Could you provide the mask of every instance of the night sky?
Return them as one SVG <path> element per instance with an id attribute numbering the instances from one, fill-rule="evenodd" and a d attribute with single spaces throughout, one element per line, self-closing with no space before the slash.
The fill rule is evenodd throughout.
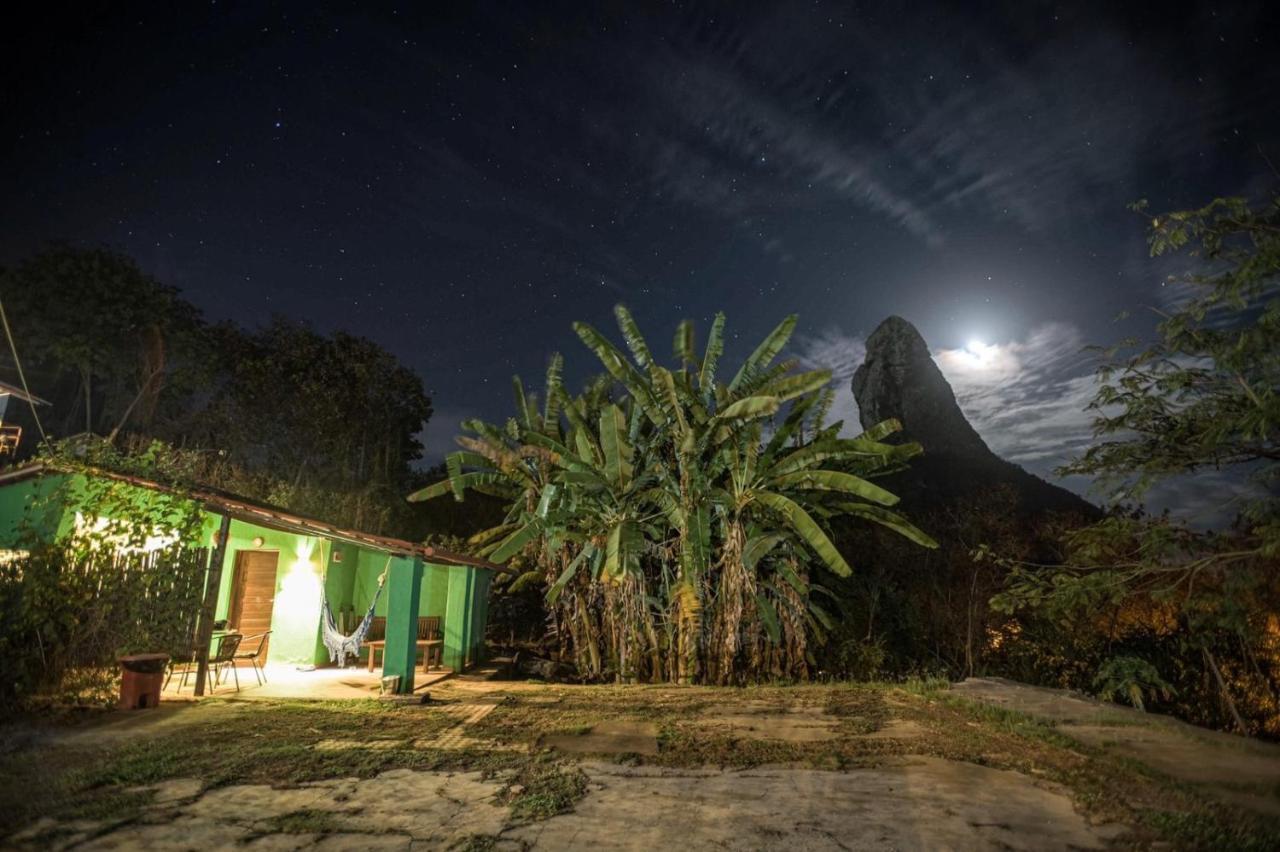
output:
<path id="1" fill-rule="evenodd" d="M 961 4 L 607 4 L 588 14 L 585 4 L 421 4 L 378 11 L 267 4 L 116 4 L 92 14 L 63 7 L 4 26 L 0 166 L 0 262 L 13 262 L 55 239 L 118 247 L 214 317 L 256 324 L 274 313 L 374 338 L 419 371 L 435 400 L 427 452 L 438 459 L 463 416 L 507 417 L 513 371 L 537 385 L 548 354 L 564 351 L 573 383 L 595 367 L 569 326 L 579 318 L 612 330 L 611 306 L 629 304 L 655 346 L 665 353 L 677 320 L 728 313 L 732 361 L 787 313 L 801 314 L 793 355 L 835 368 L 846 388 L 866 335 L 891 312 L 910 318 L 924 334 L 979 430 L 999 452 L 1042 474 L 1085 440 L 1091 380 L 1079 347 L 1150 329 L 1148 306 L 1166 303 L 1165 268 L 1146 259 L 1144 221 L 1125 205 L 1144 196 L 1157 208 L 1197 205 L 1215 195 L 1257 192 L 1268 173 L 1260 149 L 1280 161 L 1276 24 L 1260 4 L 1158 5 L 1149 11 L 1019 2 L 978 14 Z M 857 419 L 846 392 L 841 412 Z M 1113 324 L 1122 309 L 1139 318 Z"/>

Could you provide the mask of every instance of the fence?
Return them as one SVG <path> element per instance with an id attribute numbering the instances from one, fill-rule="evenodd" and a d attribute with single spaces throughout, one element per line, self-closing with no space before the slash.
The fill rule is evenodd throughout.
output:
<path id="1" fill-rule="evenodd" d="M 62 548 L 47 548 L 0 565 L 0 705 L 11 705 L 37 694 L 72 700 L 100 700 L 108 698 L 114 684 L 118 656 L 137 652 L 190 653 L 204 591 L 209 551 L 202 548 L 174 548 L 149 552 L 103 551 L 76 554 Z"/>

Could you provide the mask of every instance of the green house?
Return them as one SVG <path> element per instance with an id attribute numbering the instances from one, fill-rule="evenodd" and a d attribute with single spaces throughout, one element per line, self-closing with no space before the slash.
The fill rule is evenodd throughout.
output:
<path id="1" fill-rule="evenodd" d="M 435 616 L 441 619 L 443 665 L 458 673 L 483 659 L 490 578 L 503 567 L 482 560 L 406 541 L 345 529 L 223 492 L 200 490 L 181 493 L 198 504 L 205 517 L 201 543 L 216 555 L 222 528 L 228 530 L 219 572 L 212 564 L 208 573 L 217 577 L 216 621 L 226 621 L 246 635 L 271 630 L 265 661 L 271 664 L 328 666 L 331 658 L 321 639 L 324 600 L 345 632 L 360 620 L 376 597 L 375 615 L 386 617 L 384 673 L 401 675 L 401 691 L 412 690 L 418 618 Z M 70 473 L 35 464 L 0 472 L 0 550 L 19 548 L 23 525 L 48 541 L 85 522 L 73 506 L 60 505 L 58 500 L 37 500 L 37 495 L 74 494 L 86 476 L 106 476 L 136 488 L 140 500 L 158 492 L 175 493 L 159 483 L 107 473 Z M 379 578 L 385 575 L 387 585 L 378 596 Z"/>

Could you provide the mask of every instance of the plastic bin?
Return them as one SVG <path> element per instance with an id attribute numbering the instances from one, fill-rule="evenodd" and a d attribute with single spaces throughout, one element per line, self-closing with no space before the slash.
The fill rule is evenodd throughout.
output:
<path id="1" fill-rule="evenodd" d="M 168 654 L 136 654 L 118 658 L 122 672 L 119 705 L 121 709 L 135 710 L 158 707 L 164 678 L 165 669 L 169 659 Z"/>

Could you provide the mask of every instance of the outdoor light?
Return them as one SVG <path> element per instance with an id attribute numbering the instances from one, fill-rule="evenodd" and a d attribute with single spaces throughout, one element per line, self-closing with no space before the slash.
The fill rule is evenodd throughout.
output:
<path id="1" fill-rule="evenodd" d="M 265 543 L 265 539 L 261 536 L 255 536 L 252 540 L 252 544 L 254 548 L 262 548 Z"/>
<path id="2" fill-rule="evenodd" d="M 281 581 L 280 589 L 275 601 L 275 611 L 278 618 L 283 615 L 287 620 L 313 621 L 321 606 L 321 580 L 318 566 L 311 561 L 316 545 L 316 539 L 301 538 L 295 549 L 295 557 Z"/>

